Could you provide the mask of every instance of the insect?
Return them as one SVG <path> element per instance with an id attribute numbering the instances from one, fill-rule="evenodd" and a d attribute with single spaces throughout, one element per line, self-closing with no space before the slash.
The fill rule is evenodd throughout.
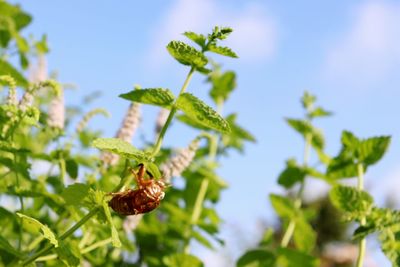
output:
<path id="1" fill-rule="evenodd" d="M 109 201 L 109 205 L 113 210 L 122 215 L 133 215 L 150 212 L 159 206 L 160 202 L 164 197 L 164 190 L 166 186 L 164 182 L 160 180 L 155 180 L 151 173 L 147 172 L 144 165 L 140 163 L 139 168 L 137 175 L 132 169 L 132 172 L 136 179 L 138 188 L 134 190 L 129 189 L 123 192 L 113 193 L 113 198 Z M 150 179 L 143 179 L 146 172 L 150 177 Z"/>

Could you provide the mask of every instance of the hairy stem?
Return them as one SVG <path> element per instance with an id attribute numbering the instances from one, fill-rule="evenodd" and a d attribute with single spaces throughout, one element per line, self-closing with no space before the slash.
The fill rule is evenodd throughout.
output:
<path id="1" fill-rule="evenodd" d="M 164 136 L 175 114 L 177 110 L 176 104 L 178 99 L 181 94 L 185 92 L 188 86 L 193 74 L 195 70 L 193 66 L 189 72 L 179 93 L 174 103 L 171 108 L 170 112 L 166 121 L 160 132 L 155 145 L 153 151 L 151 155 L 153 157 L 155 157 L 158 153 L 160 151 Z"/>
<path id="2" fill-rule="evenodd" d="M 363 265 L 366 249 L 366 239 L 364 238 L 359 241 L 359 251 L 356 266 L 358 267 L 362 267 Z M 357 164 L 358 180 L 358 184 L 357 189 L 360 191 L 362 191 L 364 187 L 364 168 L 361 162 Z M 360 224 L 361 226 L 365 225 L 366 221 L 365 217 L 361 219 Z"/>
<path id="3" fill-rule="evenodd" d="M 281 241 L 281 246 L 283 247 L 287 247 L 293 235 L 295 228 L 296 224 L 294 219 L 290 220 L 290 221 Z M 308 164 L 312 139 L 312 135 L 311 134 L 307 134 L 305 138 L 305 142 L 303 160 L 303 165 L 305 168 Z M 304 190 L 305 185 L 305 181 L 304 179 L 301 183 L 300 188 L 298 192 L 294 203 L 296 208 L 298 209 L 301 207 L 302 203 L 302 198 Z"/>

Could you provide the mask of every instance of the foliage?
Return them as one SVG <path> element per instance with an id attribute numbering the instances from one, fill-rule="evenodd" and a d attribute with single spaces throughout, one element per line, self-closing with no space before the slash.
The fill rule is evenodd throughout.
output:
<path id="1" fill-rule="evenodd" d="M 222 220 L 215 208 L 229 183 L 218 175 L 220 155 L 228 156 L 232 149 L 243 153 L 245 144 L 256 141 L 255 137 L 239 124 L 238 113 L 224 115 L 220 112 L 237 87 L 235 72 L 223 70 L 208 57 L 217 54 L 232 58 L 238 57 L 233 50 L 220 44 L 233 31 L 228 27 L 216 27 L 207 35 L 190 32 L 183 33 L 195 46 L 179 41 L 171 41 L 166 47 L 167 52 L 189 71 L 179 92 L 161 87 L 130 90 L 119 96 L 129 102 L 130 107 L 115 138 L 105 137 L 102 132 L 91 128 L 89 122 L 96 114 L 109 115 L 105 109 L 94 109 L 86 113 L 79 107 L 90 105 L 93 95 L 83 99 L 82 105 L 65 106 L 63 102 L 63 86 L 59 81 L 42 79 L 29 80 L 21 73 L 37 58 L 42 59 L 49 51 L 45 34 L 37 41 L 33 38 L 27 38 L 21 33 L 32 21 L 32 17 L 18 6 L 0 0 L 0 85 L 4 88 L 0 108 L 0 192 L 2 199 L 0 210 L 0 266 L 81 266 L 87 264 L 94 266 L 205 266 L 201 259 L 192 254 L 191 247 L 194 242 L 210 250 L 225 243 L 219 236 Z M 383 158 L 390 144 L 391 136 L 380 136 L 363 139 L 348 131 L 342 131 L 340 152 L 334 157 L 325 153 L 326 141 L 323 134 L 314 121 L 333 114 L 315 103 L 317 98 L 306 91 L 301 100 L 304 111 L 303 118 L 286 118 L 287 124 L 304 139 L 304 155 L 302 160 L 289 157 L 276 182 L 284 188 L 285 194 L 270 194 L 269 200 L 280 221 L 280 226 L 266 230 L 257 247 L 252 247 L 237 259 L 237 266 L 306 266 L 320 266 L 326 242 L 341 240 L 347 222 L 357 224 L 353 237 L 360 247 L 356 267 L 362 267 L 366 248 L 366 237 L 377 232 L 382 250 L 395 266 L 400 266 L 400 211 L 379 207 L 364 189 L 364 173 Z M 165 198 L 149 213 L 126 217 L 110 209 L 110 200 L 123 192 L 143 192 L 141 180 L 154 179 L 165 185 Z M 137 144 L 130 144 L 139 120 L 140 103 L 166 110 L 168 116 L 159 126 L 155 142 L 147 140 Z M 192 128 L 195 133 L 187 148 L 165 147 L 164 142 L 175 119 Z M 305 201 L 305 185 L 311 179 L 319 179 L 332 187 L 329 196 L 316 204 Z M 188 91 L 192 75 L 204 75 L 209 89 L 210 104 Z M 341 185 L 342 179 L 357 178 L 357 187 Z M 139 166 L 144 166 L 143 177 L 138 177 Z M 340 213 L 343 221 L 341 226 L 335 216 Z M 145 191 L 146 198 L 154 192 Z M 72 125 L 80 117 L 80 123 Z"/>
<path id="2" fill-rule="evenodd" d="M 222 116 L 213 107 L 187 91 L 191 78 L 196 72 L 205 75 L 215 106 L 220 110 L 236 87 L 235 72 L 223 71 L 216 65 L 208 66 L 208 52 L 216 53 L 230 57 L 238 57 L 231 49 L 218 44 L 233 31 L 229 28 L 215 27 L 209 35 L 186 33 L 184 34 L 200 46 L 200 50 L 183 42 L 173 41 L 167 45 L 167 51 L 180 63 L 189 67 L 189 72 L 179 93 L 175 96 L 171 90 L 162 88 L 139 88 L 120 95 L 134 106 L 139 103 L 169 109 L 169 116 L 153 145 L 149 142 L 132 145 L 131 140 L 103 137 L 101 132 L 93 130 L 88 123 L 96 114 L 109 115 L 105 109 L 94 109 L 86 114 L 80 109 L 55 103 L 54 99 L 62 99 L 63 86 L 54 80 L 29 82 L 20 71 L 32 63 L 31 58 L 43 57 L 48 51 L 45 37 L 31 43 L 21 35 L 21 30 L 29 25 L 32 18 L 17 5 L 0 2 L 0 44 L 1 48 L 0 71 L 0 84 L 8 89 L 0 107 L 0 177 L 0 192 L 5 201 L 0 208 L 0 223 L 2 230 L 0 241 L 0 251 L 1 265 L 48 266 L 79 266 L 88 263 L 94 266 L 203 266 L 202 260 L 191 254 L 191 244 L 195 241 L 210 249 L 217 243 L 223 243 L 218 236 L 221 219 L 215 209 L 222 190 L 227 187 L 227 182 L 216 174 L 218 167 L 218 156 L 231 148 L 243 150 L 243 143 L 256 140 L 249 132 L 237 124 L 237 115 Z M 175 176 L 166 190 L 165 198 L 157 209 L 148 214 L 124 217 L 111 210 L 108 203 L 115 192 L 135 187 L 132 172 L 136 172 L 138 164 L 144 164 L 147 171 L 144 179 L 163 179 L 169 165 L 175 168 L 171 173 Z M 168 131 L 176 115 L 186 116 L 189 128 L 193 123 L 202 127 L 187 150 L 175 153 L 176 148 L 163 146 L 163 139 L 168 137 Z M 132 122 L 138 114 L 129 111 L 119 132 L 133 131 Z M 15 43 L 18 49 L 19 66 L 12 65 L 9 54 Z M 56 128 L 49 121 L 59 118 L 60 109 L 66 109 L 68 116 Z M 76 126 L 70 123 L 79 117 L 81 121 Z M 184 186 L 175 187 L 175 178 Z M 43 167 L 38 171 L 33 170 L 39 163 Z M 24 94 L 20 101 L 17 96 L 21 90 Z"/>

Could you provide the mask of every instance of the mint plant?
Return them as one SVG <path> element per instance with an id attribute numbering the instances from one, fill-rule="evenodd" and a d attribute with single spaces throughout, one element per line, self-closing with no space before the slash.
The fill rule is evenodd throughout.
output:
<path id="1" fill-rule="evenodd" d="M 32 63 L 31 58 L 43 59 L 48 50 L 45 37 L 30 44 L 19 32 L 30 23 L 31 17 L 18 6 L 1 2 L 0 22 L 7 26 L 0 29 L 1 52 L 0 71 L 0 83 L 5 88 L 0 109 L 0 190 L 2 198 L 0 224 L 3 230 L 0 239 L 0 257 L 3 265 L 42 266 L 64 265 L 69 266 L 93 265 L 176 266 L 203 266 L 202 260 L 191 254 L 191 244 L 196 241 L 211 249 L 216 242 L 223 244 L 218 235 L 221 220 L 215 210 L 222 189 L 227 188 L 227 183 L 217 175 L 219 157 L 228 155 L 230 149 L 243 150 L 244 141 L 256 141 L 252 135 L 236 123 L 237 114 L 230 114 L 224 118 L 221 114 L 223 106 L 236 86 L 236 74 L 231 71 L 224 71 L 216 64 L 208 66 L 210 52 L 235 58 L 236 54 L 230 49 L 219 44 L 233 31 L 229 28 L 215 27 L 208 36 L 187 31 L 184 35 L 198 45 L 198 49 L 183 42 L 173 41 L 167 45 L 167 50 L 179 63 L 188 66 L 189 71 L 177 96 L 170 90 L 163 88 L 137 88 L 120 96 L 130 102 L 127 113 L 114 138 L 102 138 L 102 132 L 90 128 L 90 121 L 97 115 L 110 116 L 105 109 L 97 108 L 85 112 L 79 107 L 91 105 L 92 95 L 85 98 L 82 105 L 71 106 L 64 103 L 64 90 L 66 86 L 54 80 L 45 80 L 43 74 L 28 81 L 19 71 Z M 110 209 L 110 201 L 114 194 L 135 188 L 133 172 L 143 165 L 146 171 L 144 179 L 155 179 L 170 184 L 160 205 L 150 213 L 127 216 L 122 216 Z M 168 113 L 167 119 L 158 121 L 157 137 L 154 143 L 146 142 L 140 147 L 129 144 L 140 122 L 140 109 L 143 104 L 153 105 Z M 200 130 L 186 148 L 163 147 L 163 140 L 168 137 L 168 130 L 176 118 L 182 123 Z M 216 111 L 193 94 L 187 92 L 191 78 L 196 73 L 204 75 L 210 88 L 210 96 L 218 110 Z M 10 61 L 14 44 L 18 46 L 25 41 L 28 48 L 19 50 L 20 67 L 14 65 Z M 93 147 L 101 150 L 100 155 L 93 154 Z M 175 179 L 181 179 L 180 186 L 175 185 Z M 35 171 L 32 167 L 39 165 L 44 166 Z"/>

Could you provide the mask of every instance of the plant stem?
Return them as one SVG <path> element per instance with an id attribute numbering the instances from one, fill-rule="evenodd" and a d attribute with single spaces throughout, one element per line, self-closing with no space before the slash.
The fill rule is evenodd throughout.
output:
<path id="1" fill-rule="evenodd" d="M 66 168 L 66 163 L 64 158 L 63 158 L 59 160 L 60 175 L 61 181 L 62 181 L 64 185 L 65 184 Z"/>
<path id="2" fill-rule="evenodd" d="M 60 241 L 65 239 L 71 235 L 79 228 L 100 211 L 100 207 L 97 207 L 93 209 L 79 221 L 63 234 L 59 237 Z M 44 248 L 34 254 L 25 260 L 22 264 L 24 266 L 29 264 L 44 254 L 45 254 L 53 249 L 54 245 L 52 244 L 47 244 Z"/>
<path id="3" fill-rule="evenodd" d="M 176 99 L 171 108 L 170 112 L 166 121 L 160 132 L 153 150 L 151 157 L 155 157 L 158 153 L 160 151 L 163 139 L 166 132 L 177 110 L 176 104 L 178 99 L 181 94 L 185 92 L 190 81 L 195 70 L 196 69 L 192 66 L 189 72 L 179 93 L 179 94 Z"/>
<path id="4" fill-rule="evenodd" d="M 189 226 L 190 228 L 197 223 L 201 215 L 204 200 L 208 189 L 209 183 L 209 179 L 203 178 L 195 202 Z M 208 159 L 211 162 L 215 161 L 217 155 L 218 149 L 218 135 L 214 134 L 210 134 L 209 138 L 210 142 L 210 145 Z M 218 99 L 217 104 L 217 112 L 220 113 L 222 112 L 223 102 L 221 99 Z M 190 240 L 187 241 L 184 247 L 184 253 L 188 254 L 190 251 Z"/>
<path id="5" fill-rule="evenodd" d="M 359 241 L 359 251 L 357 261 L 356 267 L 362 267 L 363 265 L 366 249 L 366 239 L 364 238 Z M 364 187 L 364 169 L 362 163 L 358 163 L 357 165 L 358 179 L 358 184 L 357 189 L 360 191 L 362 191 Z M 362 226 L 365 225 L 366 222 L 365 217 L 363 217 L 360 222 L 361 227 Z"/>
<path id="6" fill-rule="evenodd" d="M 87 247 L 82 249 L 80 253 L 81 255 L 84 254 L 85 254 L 95 249 L 106 245 L 112 242 L 112 238 L 107 238 L 109 239 L 102 240 L 95 243 Z M 36 261 L 46 261 L 54 259 L 55 259 L 59 256 L 56 254 L 51 254 L 49 255 L 43 256 L 36 259 Z"/>
<path id="7" fill-rule="evenodd" d="M 294 219 L 291 219 L 281 241 L 281 246 L 283 247 L 287 247 L 293 235 L 295 229 L 296 223 Z M 309 159 L 312 139 L 312 135 L 308 133 L 305 137 L 305 142 L 303 160 L 303 167 L 307 167 Z M 298 192 L 294 203 L 297 210 L 301 207 L 302 203 L 302 198 L 304 190 L 305 184 L 305 180 L 303 180 L 300 185 L 300 188 Z"/>

